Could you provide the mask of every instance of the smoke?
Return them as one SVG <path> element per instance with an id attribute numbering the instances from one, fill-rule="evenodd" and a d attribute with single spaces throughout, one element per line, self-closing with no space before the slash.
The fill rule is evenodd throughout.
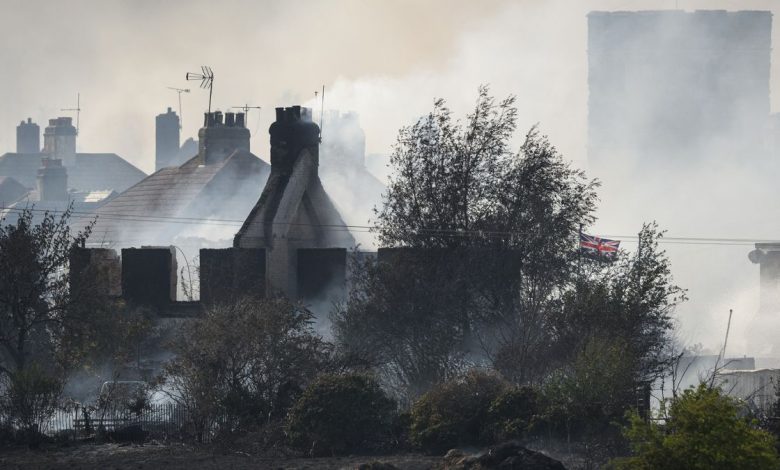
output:
<path id="1" fill-rule="evenodd" d="M 214 107 L 224 109 L 246 103 L 263 106 L 260 112 L 249 114 L 248 126 L 253 133 L 252 152 L 268 159 L 267 129 L 273 118 L 273 107 L 302 103 L 320 109 L 313 92 L 326 85 L 325 108 L 357 111 L 366 134 L 367 154 L 389 155 L 398 130 L 430 110 L 434 97 L 446 98 L 455 113 L 463 116 L 473 104 L 479 84 L 489 83 L 495 96 L 518 95 L 518 145 L 524 131 L 536 123 L 565 156 L 586 169 L 588 102 L 587 13 L 592 10 L 687 9 L 752 9 L 780 11 L 772 0 L 571 0 L 383 2 L 337 1 L 322 2 L 214 1 L 79 1 L 57 4 L 40 1 L 5 0 L 5 11 L 14 13 L 0 17 L 0 61 L 5 71 L 0 97 L 5 109 L 0 115 L 0 149 L 10 151 L 14 146 L 14 126 L 28 115 L 41 124 L 74 104 L 76 92 L 83 94 L 79 151 L 114 151 L 146 171 L 153 170 L 154 116 L 168 106 L 177 107 L 176 94 L 166 86 L 191 87 L 193 92 L 183 95 L 183 137 L 195 135 L 207 103 L 207 93 L 184 81 L 184 73 L 208 64 L 215 70 Z M 776 193 L 772 173 L 753 171 L 750 152 L 716 153 L 711 147 L 691 150 L 706 157 L 694 167 L 658 172 L 651 179 L 624 172 L 619 168 L 589 168 L 589 175 L 604 180 L 599 220 L 592 231 L 606 235 L 635 235 L 643 221 L 656 220 L 674 237 L 743 238 L 780 239 L 780 221 L 774 221 Z M 750 246 L 666 244 L 677 283 L 689 289 L 690 301 L 678 310 L 682 336 L 717 351 L 722 343 L 729 307 L 735 310 L 729 354 L 763 354 L 776 346 L 759 334 L 770 326 L 757 316 L 758 268 L 745 259 Z M 361 220 L 347 194 L 328 188 L 346 220 Z M 772 51 L 772 86 L 777 82 L 780 51 Z M 771 94 L 771 109 L 780 109 L 780 93 Z M 371 169 L 384 167 L 373 157 Z M 642 90 L 636 90 L 637 103 L 642 103 Z M 780 38 L 776 21 L 772 37 Z M 629 239 L 623 246 L 636 249 Z"/>

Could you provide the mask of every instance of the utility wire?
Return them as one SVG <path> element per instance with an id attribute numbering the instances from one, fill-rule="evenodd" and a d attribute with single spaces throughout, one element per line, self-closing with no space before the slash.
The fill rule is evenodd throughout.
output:
<path id="1" fill-rule="evenodd" d="M 113 221 L 159 223 L 167 223 L 239 227 L 244 224 L 244 220 L 232 219 L 221 219 L 190 217 L 160 216 L 135 214 L 71 211 L 72 217 L 78 219 L 93 219 Z M 676 237 L 664 236 L 657 241 L 662 244 L 702 245 L 746 246 L 758 243 L 776 243 L 780 244 L 780 240 L 773 239 L 745 238 L 692 237 Z M 427 228 L 421 227 L 412 230 L 421 233 L 442 236 L 462 237 L 499 238 L 516 236 L 520 237 L 528 235 L 517 231 L 495 231 Z M 347 231 L 359 233 L 370 233 L 375 227 L 368 225 L 332 224 L 296 223 L 291 222 L 272 222 L 276 225 L 315 227 L 329 231 Z M 26 211 L 42 213 L 61 214 L 65 210 L 53 210 L 0 206 L 0 210 L 18 213 Z M 601 237 L 630 242 L 639 240 L 637 235 L 605 235 Z M 124 231 L 106 228 L 97 232 L 103 234 Z"/>

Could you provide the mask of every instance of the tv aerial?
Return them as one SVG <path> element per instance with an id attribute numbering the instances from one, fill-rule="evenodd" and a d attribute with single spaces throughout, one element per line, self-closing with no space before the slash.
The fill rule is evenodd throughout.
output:
<path id="1" fill-rule="evenodd" d="M 173 87 L 166 87 L 169 89 L 177 92 L 178 96 L 179 112 L 179 129 L 181 130 L 183 126 L 182 104 L 181 99 L 181 94 L 184 93 L 189 93 L 191 89 L 184 89 Z"/>
<path id="2" fill-rule="evenodd" d="M 207 66 L 201 66 L 201 73 L 196 73 L 188 72 L 186 75 L 186 80 L 192 81 L 193 80 L 197 81 L 197 80 L 201 81 L 200 88 L 209 90 L 209 102 L 208 111 L 210 114 L 211 110 L 214 75 L 211 68 Z"/>
<path id="3" fill-rule="evenodd" d="M 77 93 L 77 104 L 75 108 L 64 108 L 60 110 L 63 111 L 75 111 L 76 113 L 76 118 L 77 122 L 76 124 L 77 136 L 79 132 L 80 110 L 81 112 L 80 103 L 80 93 Z"/>
<path id="4" fill-rule="evenodd" d="M 259 106 L 251 106 L 247 104 L 246 104 L 242 106 L 232 106 L 231 109 L 239 109 L 243 110 L 246 117 L 246 124 L 247 129 L 249 129 L 248 120 L 248 113 L 250 109 L 256 109 L 258 110 L 263 109 Z"/>

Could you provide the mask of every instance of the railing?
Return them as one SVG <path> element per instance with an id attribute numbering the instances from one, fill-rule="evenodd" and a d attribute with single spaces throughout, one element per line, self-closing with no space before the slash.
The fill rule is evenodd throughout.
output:
<path id="1" fill-rule="evenodd" d="M 102 435 L 110 437 L 126 431 L 132 426 L 137 433 L 139 427 L 147 437 L 155 439 L 178 439 L 196 438 L 190 415 L 184 407 L 174 403 L 151 404 L 137 412 L 132 412 L 126 409 L 90 409 L 85 413 L 84 407 L 76 407 L 69 409 L 57 410 L 41 430 L 45 434 L 55 437 L 78 439 L 95 435 Z M 203 441 L 211 441 L 217 426 L 213 426 L 208 432 L 203 433 L 199 438 Z"/>

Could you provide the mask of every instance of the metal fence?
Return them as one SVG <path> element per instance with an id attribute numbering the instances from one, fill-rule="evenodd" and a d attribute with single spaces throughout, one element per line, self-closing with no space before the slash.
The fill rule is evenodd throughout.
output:
<path id="1" fill-rule="evenodd" d="M 100 409 L 77 407 L 57 410 L 41 431 L 49 436 L 76 439 L 101 434 L 110 436 L 117 433 L 127 433 L 131 428 L 136 432 L 140 429 L 148 438 L 163 439 L 184 439 L 188 437 L 194 438 L 194 433 L 191 429 L 192 421 L 186 409 L 175 403 L 151 404 L 137 412 L 132 412 L 125 409 Z M 201 440 L 210 440 L 210 433 L 204 433 Z"/>

